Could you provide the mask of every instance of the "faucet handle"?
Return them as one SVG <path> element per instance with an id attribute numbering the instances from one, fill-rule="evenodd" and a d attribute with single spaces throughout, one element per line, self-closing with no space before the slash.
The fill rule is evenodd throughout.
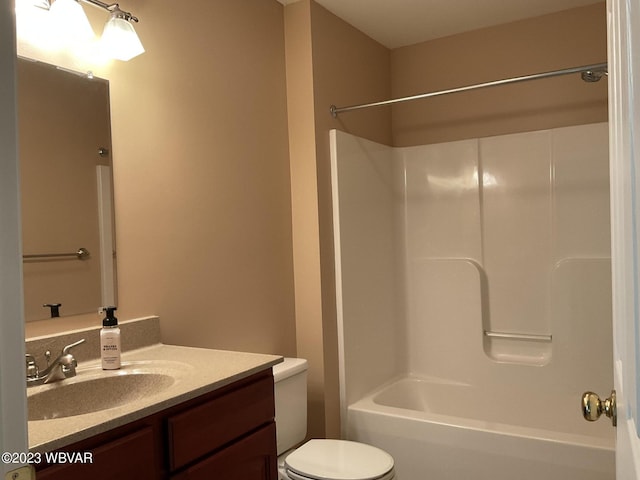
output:
<path id="1" fill-rule="evenodd" d="M 73 355 L 69 353 L 70 349 L 75 347 L 85 342 L 85 338 L 78 341 L 68 345 L 63 348 L 62 353 L 58 360 L 57 360 L 61 367 L 63 372 L 67 377 L 71 376 L 75 376 L 75 370 L 77 366 L 77 362 Z"/>
<path id="2" fill-rule="evenodd" d="M 26 364 L 26 374 L 27 378 L 36 378 L 39 374 L 39 370 L 37 364 L 33 355 L 27 353 L 25 356 Z"/>
<path id="3" fill-rule="evenodd" d="M 77 346 L 85 342 L 85 339 L 82 339 L 78 341 L 73 343 L 66 346 L 62 349 L 62 355 L 66 355 L 69 354 L 69 350 L 72 348 Z"/>
<path id="4" fill-rule="evenodd" d="M 70 373 L 74 374 L 70 376 L 75 375 L 75 370 L 77 367 L 77 362 L 75 358 L 74 358 L 72 354 L 65 354 L 60 357 L 59 362 L 61 366 L 62 370 L 65 374 Z"/>

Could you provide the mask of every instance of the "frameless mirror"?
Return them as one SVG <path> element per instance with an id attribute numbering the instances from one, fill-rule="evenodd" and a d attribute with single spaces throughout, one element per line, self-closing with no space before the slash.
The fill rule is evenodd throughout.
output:
<path id="1" fill-rule="evenodd" d="M 18 121 L 21 186 L 25 316 L 26 321 L 45 319 L 58 314 L 64 316 L 95 312 L 101 306 L 116 303 L 114 230 L 109 98 L 108 81 L 64 70 L 51 65 L 20 58 L 18 62 Z"/>

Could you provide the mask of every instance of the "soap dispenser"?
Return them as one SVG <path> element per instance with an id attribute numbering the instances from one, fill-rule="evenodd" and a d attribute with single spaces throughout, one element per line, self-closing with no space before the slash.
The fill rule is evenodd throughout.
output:
<path id="1" fill-rule="evenodd" d="M 100 342 L 102 365 L 103 370 L 112 370 L 121 368 L 121 348 L 120 331 L 117 319 L 114 315 L 114 311 L 118 308 L 110 306 L 103 309 L 106 315 L 103 321 L 103 327 L 100 333 Z"/>

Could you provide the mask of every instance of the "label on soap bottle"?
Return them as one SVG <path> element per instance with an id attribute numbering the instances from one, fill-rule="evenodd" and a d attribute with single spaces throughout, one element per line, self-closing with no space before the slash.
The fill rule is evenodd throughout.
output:
<path id="1" fill-rule="evenodd" d="M 120 333 L 120 329 L 117 327 L 104 327 L 100 333 L 100 342 L 102 365 L 103 370 L 112 370 L 121 368 L 121 356 Z"/>

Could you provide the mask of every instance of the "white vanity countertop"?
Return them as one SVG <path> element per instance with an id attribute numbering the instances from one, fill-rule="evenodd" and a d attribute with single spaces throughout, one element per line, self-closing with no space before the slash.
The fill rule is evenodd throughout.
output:
<path id="1" fill-rule="evenodd" d="M 67 383 L 81 382 L 91 376 L 112 375 L 129 375 L 142 371 L 169 375 L 175 378 L 174 383 L 156 393 L 138 398 L 123 405 L 95 412 L 45 420 L 28 421 L 29 447 L 31 452 L 51 451 L 158 412 L 217 389 L 270 367 L 282 361 L 282 357 L 274 355 L 256 354 L 159 344 L 155 344 L 122 353 L 122 369 L 105 372 L 100 369 L 100 359 L 78 363 L 77 376 L 47 385 L 28 388 L 27 394 L 32 395 L 43 390 L 63 387 Z"/>

